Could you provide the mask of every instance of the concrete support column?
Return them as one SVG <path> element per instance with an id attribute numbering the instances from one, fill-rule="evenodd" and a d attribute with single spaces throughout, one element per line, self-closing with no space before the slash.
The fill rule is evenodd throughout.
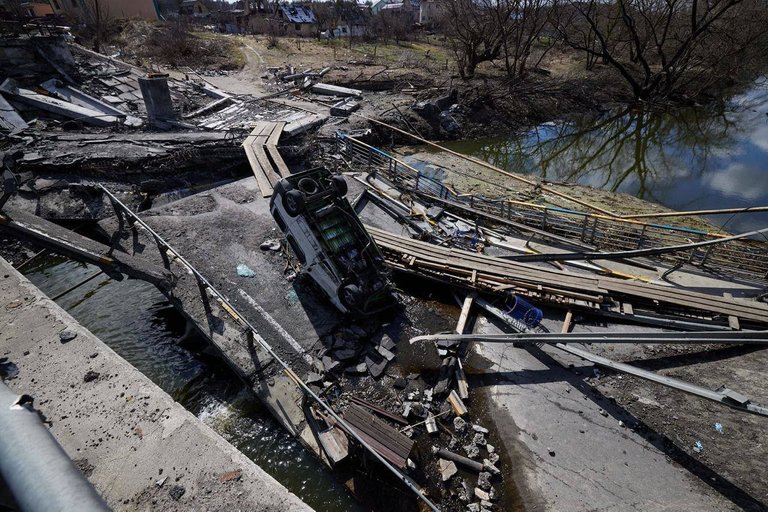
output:
<path id="1" fill-rule="evenodd" d="M 139 84 L 150 122 L 154 124 L 158 121 L 167 121 L 176 119 L 176 114 L 173 109 L 173 105 L 168 84 L 168 75 L 164 74 L 152 74 L 145 78 L 139 78 Z"/>

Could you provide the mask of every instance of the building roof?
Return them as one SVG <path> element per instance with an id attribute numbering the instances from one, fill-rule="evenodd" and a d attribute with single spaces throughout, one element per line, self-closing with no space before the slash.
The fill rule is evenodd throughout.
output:
<path id="1" fill-rule="evenodd" d="M 307 6 L 296 4 L 287 4 L 283 3 L 277 7 L 282 11 L 284 18 L 293 23 L 316 23 L 316 19 L 312 10 Z"/>

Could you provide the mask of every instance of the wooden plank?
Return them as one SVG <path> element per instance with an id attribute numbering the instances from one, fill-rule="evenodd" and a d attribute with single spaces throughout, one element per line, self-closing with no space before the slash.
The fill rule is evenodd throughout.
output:
<path id="1" fill-rule="evenodd" d="M 407 458 L 414 443 L 411 439 L 401 434 L 395 429 L 372 415 L 359 406 L 352 404 L 347 409 L 345 416 L 349 414 L 356 428 L 375 438 L 395 452 Z"/>
<path id="2" fill-rule="evenodd" d="M 765 323 L 768 319 L 768 308 L 764 307 L 759 303 L 749 304 L 737 304 L 733 300 L 729 301 L 726 299 L 704 294 L 697 294 L 690 292 L 677 294 L 677 290 L 659 286 L 655 287 L 636 283 L 632 286 L 625 286 L 619 283 L 600 282 L 611 291 L 645 298 L 683 307 L 697 309 L 720 314 L 737 316 L 740 318 L 753 320 Z"/>
<path id="3" fill-rule="evenodd" d="M 463 400 L 468 399 L 469 395 L 468 388 L 468 384 L 464 370 L 460 358 L 457 358 L 456 379 L 458 395 Z"/>
<path id="4" fill-rule="evenodd" d="M 349 455 L 348 444 L 348 439 L 342 431 L 334 426 L 322 431 L 318 432 L 318 438 L 323 449 L 328 457 L 334 465 L 343 460 Z"/>
<path id="5" fill-rule="evenodd" d="M 562 327 L 561 332 L 565 334 L 569 332 L 571 327 L 572 321 L 572 310 L 569 309 L 566 314 Z"/>
<path id="6" fill-rule="evenodd" d="M 266 148 L 276 167 L 282 177 L 288 177 L 291 173 L 289 169 L 282 158 L 277 148 L 277 147 L 267 144 Z"/>
<path id="7" fill-rule="evenodd" d="M 561 289 L 571 288 L 583 292 L 592 292 L 604 294 L 610 292 L 623 294 L 661 302 L 685 308 L 697 309 L 766 323 L 768 319 L 768 306 L 757 302 L 750 303 L 654 284 L 648 284 L 608 278 L 596 278 L 566 273 L 553 269 L 539 269 L 528 265 L 454 249 L 447 249 L 368 227 L 378 244 L 384 248 L 398 252 L 406 250 L 411 256 L 420 260 L 417 265 L 455 275 L 462 274 L 468 278 L 475 269 L 478 273 L 478 279 L 484 273 L 500 284 L 514 279 L 520 283 L 527 281 L 532 284 L 537 283 L 557 283 L 557 287 Z M 553 293 L 558 291 L 541 289 Z M 593 298 L 584 300 L 598 301 Z"/>
<path id="8" fill-rule="evenodd" d="M 463 334 L 466 327 L 466 325 L 474 298 L 477 294 L 473 292 L 468 294 L 465 298 L 463 304 L 461 312 L 456 328 L 456 334 Z"/>
<path id="9" fill-rule="evenodd" d="M 371 415 L 358 406 L 353 404 L 348 407 L 344 414 L 345 422 L 367 443 L 388 461 L 400 468 L 405 468 L 407 459 L 413 447 L 414 442 Z"/>
<path id="10" fill-rule="evenodd" d="M 628 302 L 623 302 L 622 305 L 622 312 L 626 315 L 634 315 L 634 312 L 632 304 Z"/>
<path id="11" fill-rule="evenodd" d="M 259 145 L 258 141 L 253 145 L 254 153 L 267 179 L 273 188 L 280 179 L 280 178 L 275 171 L 273 166 L 267 155 L 264 145 Z"/>
<path id="12" fill-rule="evenodd" d="M 278 145 L 279 139 L 286 124 L 286 121 L 281 121 L 273 123 L 272 130 L 268 138 L 267 145 L 275 147 Z"/>
<path id="13" fill-rule="evenodd" d="M 366 401 L 357 397 L 350 397 L 350 401 L 362 406 L 390 420 L 403 425 L 407 426 L 409 422 L 403 418 L 381 408 L 376 405 Z"/>
<path id="14" fill-rule="evenodd" d="M 262 169 L 254 151 L 252 145 L 246 145 L 244 142 L 243 146 L 248 160 L 260 190 L 264 198 L 270 197 L 273 193 L 273 189 Z"/>
<path id="15" fill-rule="evenodd" d="M 457 416 L 462 416 L 468 413 L 468 411 L 465 405 L 455 390 L 452 390 L 448 397 L 448 401 L 453 409 Z"/>
<path id="16" fill-rule="evenodd" d="M 729 315 L 728 318 L 729 327 L 733 330 L 741 330 L 739 320 L 737 316 Z M 724 292 L 723 297 L 727 299 L 731 299 L 733 298 L 732 294 L 728 292 Z"/>

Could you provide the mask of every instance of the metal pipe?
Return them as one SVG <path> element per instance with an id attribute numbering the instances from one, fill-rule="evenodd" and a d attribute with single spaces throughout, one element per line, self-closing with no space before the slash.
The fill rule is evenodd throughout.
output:
<path id="1" fill-rule="evenodd" d="M 500 334 L 444 334 L 417 336 L 410 339 L 410 344 L 427 341 L 438 341 L 451 342 L 472 341 L 491 343 L 511 343 L 536 345 L 540 344 L 579 343 L 589 344 L 596 343 L 624 343 L 659 344 L 729 344 L 736 345 L 759 344 L 768 344 L 768 332 L 751 332 L 739 331 L 728 333 L 707 331 L 709 332 L 659 333 L 650 334 L 627 332 L 595 333 L 571 333 L 567 334 L 553 333 L 522 333 Z"/>
<path id="2" fill-rule="evenodd" d="M 77 511 L 88 512 L 98 512 L 111 510 L 67 455 L 42 422 L 37 412 L 31 406 L 32 398 L 27 395 L 17 395 L 0 381 L 0 472 L 19 506 L 25 512 Z"/>
<path id="3" fill-rule="evenodd" d="M 622 372 L 716 402 L 741 411 L 763 416 L 768 416 L 768 407 L 751 401 L 747 397 L 726 388 L 712 390 L 684 381 L 632 366 L 625 363 L 618 362 L 563 343 L 555 343 L 553 347 L 599 365 Z M 533 334 L 526 326 L 520 327 L 513 319 L 496 308 L 489 308 L 489 303 L 477 303 L 482 307 L 515 330 L 521 331 L 520 334 L 529 336 Z M 700 337 L 709 333 L 691 333 Z M 580 333 L 575 333 L 566 336 L 578 337 Z M 676 333 L 662 333 L 673 337 Z M 624 335 L 628 335 L 631 333 L 618 333 Z"/>

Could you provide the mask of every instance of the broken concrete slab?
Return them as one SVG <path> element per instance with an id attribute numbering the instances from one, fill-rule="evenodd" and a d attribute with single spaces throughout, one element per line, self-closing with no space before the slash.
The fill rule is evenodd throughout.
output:
<path id="1" fill-rule="evenodd" d="M 376 356 L 378 355 L 368 354 L 365 358 L 365 363 L 371 376 L 375 378 L 379 378 L 383 374 L 388 362 L 388 360 L 382 357 Z"/>
<path id="2" fill-rule="evenodd" d="M 122 118 L 124 124 L 133 127 L 138 127 L 144 124 L 142 120 L 119 110 L 110 105 L 71 86 L 66 86 L 54 78 L 42 83 L 41 87 L 62 100 L 87 108 L 99 111 L 106 115 L 112 115 L 118 118 Z"/>
<path id="3" fill-rule="evenodd" d="M 347 96 L 362 97 L 362 90 L 354 89 L 329 84 L 319 83 L 315 83 L 310 88 L 311 91 L 317 94 L 333 96 Z"/>
<path id="4" fill-rule="evenodd" d="M 11 79 L 6 79 L 0 86 L 0 91 L 14 100 L 44 111 L 59 115 L 88 124 L 96 126 L 111 126 L 119 123 L 121 119 L 113 115 L 106 115 L 99 111 L 48 96 L 43 95 L 27 89 L 21 88 Z"/>
<path id="5" fill-rule="evenodd" d="M 447 481 L 458 472 L 455 462 L 444 459 L 440 457 L 438 461 L 438 466 L 441 476 L 442 481 L 445 482 Z"/>
<path id="6" fill-rule="evenodd" d="M 288 138 L 308 131 L 315 127 L 324 123 L 327 118 L 328 117 L 320 114 L 310 114 L 290 122 L 284 127 L 283 132 Z"/>
<path id="7" fill-rule="evenodd" d="M 144 102 L 151 122 L 175 120 L 177 116 L 174 110 L 169 88 L 167 75 L 151 75 L 147 77 L 140 77 L 138 80 Z"/>
<path id="8" fill-rule="evenodd" d="M 391 352 L 391 351 L 380 345 L 376 348 L 376 351 L 388 361 L 392 361 L 394 359 L 395 355 L 395 354 Z"/>
<path id="9" fill-rule="evenodd" d="M 348 98 L 332 105 L 330 109 L 331 116 L 342 117 L 347 117 L 360 108 L 360 102 L 352 99 L 353 98 Z"/>
<path id="10" fill-rule="evenodd" d="M 0 129 L 6 130 L 12 134 L 16 134 L 28 128 L 28 124 L 24 120 L 12 106 L 7 101 L 1 94 L 0 97 Z"/>

